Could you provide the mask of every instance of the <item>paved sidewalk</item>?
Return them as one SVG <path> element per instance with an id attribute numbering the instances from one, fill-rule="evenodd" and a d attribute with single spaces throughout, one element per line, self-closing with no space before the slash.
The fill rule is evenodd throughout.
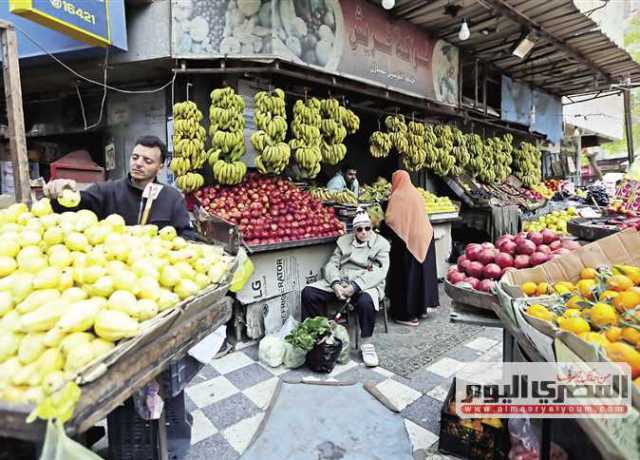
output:
<path id="1" fill-rule="evenodd" d="M 331 374 L 316 374 L 305 368 L 290 370 L 283 368 L 271 368 L 258 362 L 258 344 L 251 344 L 205 366 L 186 389 L 187 410 L 193 415 L 192 446 L 186 459 L 238 459 L 247 447 L 263 418 L 278 383 L 278 378 L 287 380 L 308 377 L 360 383 L 373 382 L 382 393 L 395 405 L 400 408 L 413 448 L 415 457 L 435 459 L 447 457 L 436 453 L 441 407 L 446 395 L 453 375 L 469 361 L 500 361 L 502 353 L 501 342 L 501 330 L 485 328 L 473 339 L 451 350 L 427 367 L 422 368 L 405 378 L 381 368 L 366 368 L 355 353 L 348 363 L 337 366 Z"/>

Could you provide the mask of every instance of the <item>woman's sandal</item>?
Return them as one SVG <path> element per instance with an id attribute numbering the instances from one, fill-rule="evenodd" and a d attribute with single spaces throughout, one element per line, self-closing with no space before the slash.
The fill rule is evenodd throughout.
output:
<path id="1" fill-rule="evenodd" d="M 408 321 L 396 320 L 394 321 L 398 324 L 399 324 L 407 326 L 415 327 L 419 326 L 419 321 L 416 319 Z"/>

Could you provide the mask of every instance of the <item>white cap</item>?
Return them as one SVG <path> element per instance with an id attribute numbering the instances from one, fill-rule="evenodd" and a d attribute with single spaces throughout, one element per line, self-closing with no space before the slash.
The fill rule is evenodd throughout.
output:
<path id="1" fill-rule="evenodd" d="M 367 212 L 362 208 L 358 208 L 356 212 L 356 214 L 353 220 L 352 224 L 354 228 L 359 226 L 366 225 L 371 225 L 371 221 L 369 216 Z"/>

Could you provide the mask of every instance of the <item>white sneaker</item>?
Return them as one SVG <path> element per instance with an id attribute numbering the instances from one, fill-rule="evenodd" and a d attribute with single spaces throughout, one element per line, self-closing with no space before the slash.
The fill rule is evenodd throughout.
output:
<path id="1" fill-rule="evenodd" d="M 367 367 L 377 367 L 379 364 L 379 360 L 373 344 L 371 343 L 366 343 L 361 346 L 362 358 L 364 362 Z"/>

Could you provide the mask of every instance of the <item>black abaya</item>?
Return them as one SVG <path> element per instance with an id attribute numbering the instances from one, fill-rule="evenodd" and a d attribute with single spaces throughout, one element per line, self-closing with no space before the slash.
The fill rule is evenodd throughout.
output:
<path id="1" fill-rule="evenodd" d="M 403 240 L 397 236 L 394 231 L 383 223 L 381 233 L 391 242 L 390 261 L 390 267 L 387 279 L 387 294 L 391 303 L 391 315 L 395 320 L 408 321 L 418 318 L 425 313 L 427 308 L 433 308 L 439 305 L 435 244 L 435 239 L 432 240 L 428 248 L 427 257 L 423 263 L 418 262 L 408 250 Z"/>

